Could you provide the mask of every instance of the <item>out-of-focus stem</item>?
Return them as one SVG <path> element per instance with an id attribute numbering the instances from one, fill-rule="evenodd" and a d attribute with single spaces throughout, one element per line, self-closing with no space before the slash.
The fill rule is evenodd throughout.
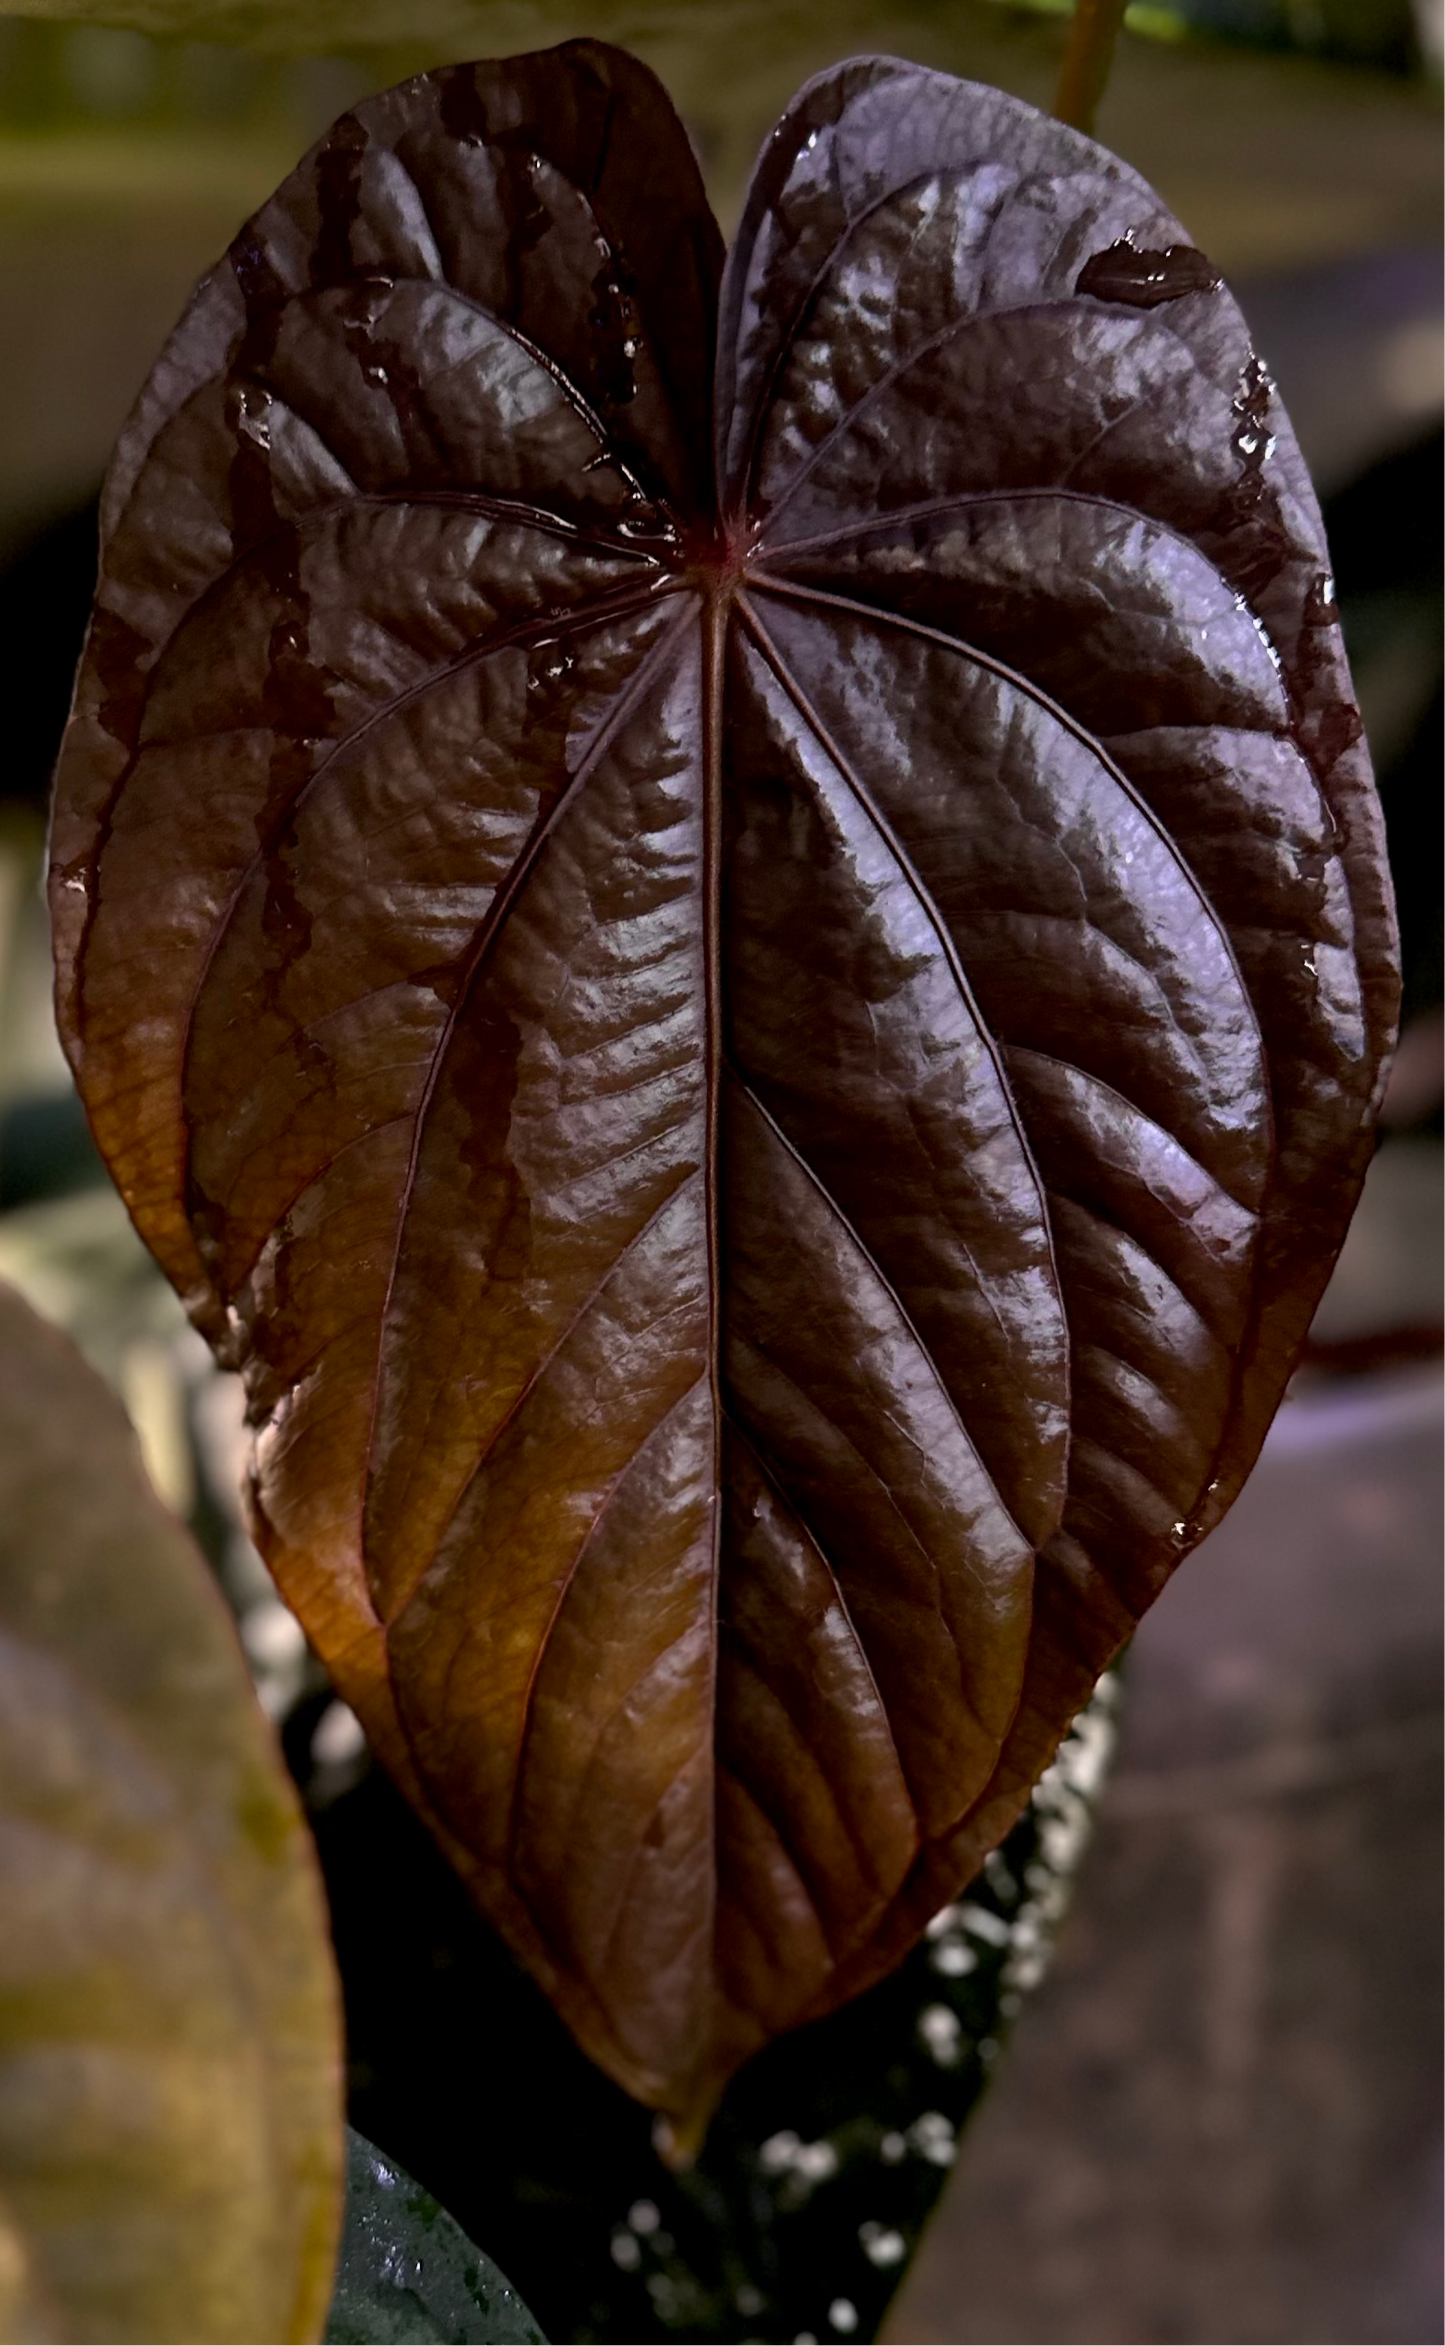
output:
<path id="1" fill-rule="evenodd" d="M 1095 114 L 1108 79 L 1117 36 L 1128 0 L 1076 0 L 1067 48 L 1053 110 L 1059 120 L 1086 133 L 1093 130 Z"/>

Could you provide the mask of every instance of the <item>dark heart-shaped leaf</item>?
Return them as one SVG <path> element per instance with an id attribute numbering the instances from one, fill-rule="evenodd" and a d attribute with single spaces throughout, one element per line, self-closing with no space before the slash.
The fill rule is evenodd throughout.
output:
<path id="1" fill-rule="evenodd" d="M 289 1597 L 393 1770 L 594 2056 L 636 2094 L 693 2121 L 749 2050 L 886 1969 L 1005 1829 L 1106 1659 L 1239 1485 L 1260 1444 L 1353 1205 L 1393 1017 L 1392 919 L 1369 771 L 1340 648 L 1315 502 L 1237 308 L 1145 185 L 1097 146 L 1003 95 L 890 61 L 857 61 L 808 86 L 764 149 L 727 269 L 685 138 L 655 81 L 619 52 L 583 45 L 424 77 L 345 115 L 201 286 L 126 428 L 107 486 L 98 606 L 58 785 L 53 878 L 63 1028 L 97 1135 L 149 1243 L 251 1393 L 257 1531 Z"/>
<path id="2" fill-rule="evenodd" d="M 65 1338 L 0 1285 L 0 2340 L 15 2341 L 311 2340 L 319 2335 L 331 2287 L 342 2152 L 339 2002 L 319 1875 L 299 1804 L 253 1693 L 231 1622 L 204 1558 L 155 1496 L 120 1404 Z"/>
<path id="3" fill-rule="evenodd" d="M 427 2342 L 482 2346 L 487 2342 L 510 2342 L 510 2346 L 546 2346 L 530 2311 L 493 2262 L 466 2235 L 438 2202 L 367 2140 L 348 2127 L 346 2218 L 335 2288 L 326 2330 L 328 2346 L 424 2346 Z"/>

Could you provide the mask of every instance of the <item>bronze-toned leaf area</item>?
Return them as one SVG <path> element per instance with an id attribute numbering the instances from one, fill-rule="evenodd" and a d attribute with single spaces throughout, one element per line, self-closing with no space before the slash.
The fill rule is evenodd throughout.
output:
<path id="1" fill-rule="evenodd" d="M 1238 309 L 1145 184 L 1102 149 L 1005 95 L 885 59 L 853 62 L 808 85 L 766 144 L 726 263 L 686 136 L 655 79 L 618 50 L 582 44 L 419 78 L 344 115 L 201 285 L 124 431 L 105 494 L 99 599 L 58 784 L 53 877 L 63 1028 L 96 1133 L 144 1235 L 251 1399 L 254 1523 L 277 1578 L 377 1748 L 592 2056 L 687 2136 L 750 2051 L 886 1971 L 1008 1826 L 1104 1663 L 1243 1480 L 1275 1407 L 1354 1203 L 1395 1007 L 1389 882 L 1311 488 Z"/>

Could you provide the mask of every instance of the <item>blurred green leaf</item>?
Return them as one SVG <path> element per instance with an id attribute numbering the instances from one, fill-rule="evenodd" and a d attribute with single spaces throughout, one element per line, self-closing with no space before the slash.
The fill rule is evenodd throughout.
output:
<path id="1" fill-rule="evenodd" d="M 341 2260 L 326 2336 L 331 2346 L 429 2346 L 440 2340 L 455 2346 L 509 2341 L 509 2346 L 541 2346 L 543 2334 L 519 2296 L 492 2262 L 427 2192 L 360 2135 L 348 2129 L 347 2204 Z"/>
<path id="2" fill-rule="evenodd" d="M 0 2338 L 30 2341 L 304 2340 L 318 2336 L 330 2287 L 341 2152 L 337 1994 L 314 1858 L 297 1802 L 255 1700 L 220 1595 L 196 1548 L 154 1495 L 120 1405 L 61 1334 L 0 1286 L 0 2105 Z"/>
<path id="3" fill-rule="evenodd" d="M 57 23 L 98 23 L 163 37 L 231 44 L 282 54 L 315 54 L 417 44 L 466 55 L 470 49 L 499 54 L 583 35 L 629 42 L 641 29 L 684 28 L 692 16 L 704 21 L 717 13 L 712 0 L 22 0 L 7 12 Z"/>
<path id="4" fill-rule="evenodd" d="M 144 32 L 164 45 L 189 44 L 193 59 L 209 44 L 209 67 L 225 70 L 218 48 L 251 51 L 242 81 L 266 60 L 299 60 L 295 81 L 268 87 L 267 105 L 288 104 L 307 125 L 297 152 L 357 95 L 443 63 L 528 52 L 587 35 L 631 50 L 659 74 L 694 136 L 719 217 L 730 215 L 761 142 L 802 80 L 849 55 L 883 50 L 1010 89 L 1046 105 L 1064 40 L 1064 25 L 983 0 L 817 0 L 19 0 L 0 20 L 20 34 L 55 35 L 60 51 L 49 58 L 53 79 L 71 94 L 69 120 L 83 119 L 76 100 L 75 40 L 83 40 L 90 68 L 99 64 L 107 37 Z M 156 87 L 168 86 L 175 58 L 154 61 Z M 125 81 L 127 49 L 123 40 L 111 64 L 114 79 Z M 313 83 L 325 86 L 325 106 L 312 113 Z M 34 168 L 34 159 L 22 151 L 9 167 Z"/>

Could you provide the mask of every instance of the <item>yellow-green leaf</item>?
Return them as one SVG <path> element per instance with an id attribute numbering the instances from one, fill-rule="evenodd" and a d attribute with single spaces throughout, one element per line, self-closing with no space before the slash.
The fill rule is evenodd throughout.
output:
<path id="1" fill-rule="evenodd" d="M 234 44 L 281 54 L 326 53 L 422 42 L 463 52 L 477 46 L 502 52 L 586 34 L 622 38 L 658 28 L 659 20 L 709 16 L 713 0 L 636 0 L 23 0 L 12 12 L 55 22 L 95 22 L 158 36 Z"/>
<path id="2" fill-rule="evenodd" d="M 151 1490 L 121 1407 L 67 1340 L 0 1287 L 0 2338 L 25 2341 L 314 2340 L 324 2324 L 334 2262 L 342 2156 L 337 1997 L 319 1880 L 304 1823 L 205 1562 Z"/>

